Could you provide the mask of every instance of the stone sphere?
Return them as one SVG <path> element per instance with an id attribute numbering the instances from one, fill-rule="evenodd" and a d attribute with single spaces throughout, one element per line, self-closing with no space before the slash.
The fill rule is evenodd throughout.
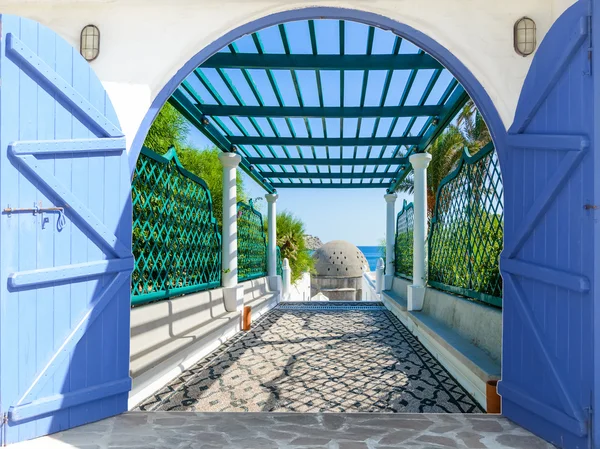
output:
<path id="1" fill-rule="evenodd" d="M 341 240 L 334 240 L 325 244 L 315 251 L 312 256 L 315 261 L 316 276 L 341 277 L 361 277 L 366 265 L 366 271 L 369 271 L 368 263 L 363 253 L 353 244 L 349 242 Z"/>

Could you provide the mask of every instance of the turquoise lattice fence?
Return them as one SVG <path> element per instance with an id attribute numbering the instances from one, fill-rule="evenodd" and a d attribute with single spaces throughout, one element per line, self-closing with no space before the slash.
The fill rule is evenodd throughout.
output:
<path id="1" fill-rule="evenodd" d="M 276 262 L 277 270 L 277 275 L 282 276 L 282 264 L 281 251 L 279 246 L 277 246 L 276 249 L 277 258 Z"/>
<path id="2" fill-rule="evenodd" d="M 445 178 L 438 189 L 429 238 L 429 284 L 434 287 L 469 297 L 497 306 L 502 306 L 502 282 L 499 269 L 499 257 L 503 244 L 503 188 L 499 163 L 492 142 L 472 156 L 465 149 L 457 169 Z"/>
<path id="3" fill-rule="evenodd" d="M 238 234 L 238 281 L 244 281 L 261 277 L 267 276 L 267 244 L 266 235 L 264 231 L 262 215 L 255 209 L 251 199 L 248 205 L 238 201 L 238 214 L 237 218 Z"/>
<path id="4" fill-rule="evenodd" d="M 132 277 L 131 303 L 136 305 L 202 290 L 219 287 L 221 283 L 221 238 L 213 212 L 211 195 L 204 181 L 183 168 L 172 147 L 163 157 L 146 148 L 143 148 L 137 163 L 132 185 L 133 215 L 133 252 L 136 262 Z"/>
<path id="5" fill-rule="evenodd" d="M 403 207 L 397 216 L 397 222 L 395 242 L 395 276 L 412 279 L 413 267 L 413 222 L 414 210 L 413 203 L 408 203 L 404 199 Z"/>

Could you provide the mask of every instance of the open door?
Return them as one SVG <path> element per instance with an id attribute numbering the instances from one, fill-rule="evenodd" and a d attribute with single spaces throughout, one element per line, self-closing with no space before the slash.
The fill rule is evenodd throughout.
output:
<path id="1" fill-rule="evenodd" d="M 87 62 L 66 42 L 50 30 L 32 21 L 2 14 L 1 20 L 0 80 L 0 205 L 2 212 L 0 219 L 0 344 L 1 444 L 8 444 L 63 430 L 125 411 L 131 382 L 129 376 L 129 351 L 130 273 L 132 269 L 130 183 L 125 141 L 109 98 Z"/>
<path id="2" fill-rule="evenodd" d="M 594 195 L 594 158 L 598 157 L 594 142 L 594 81 L 599 76 L 591 71 L 591 2 L 583 0 L 570 7 L 554 24 L 538 49 L 523 87 L 514 121 L 507 135 L 507 149 L 503 163 L 505 194 L 505 244 L 501 259 L 501 269 L 504 281 L 502 379 L 499 388 L 502 399 L 502 414 L 561 448 L 591 448 L 591 425 L 594 372 L 593 333 L 594 263 Z"/>

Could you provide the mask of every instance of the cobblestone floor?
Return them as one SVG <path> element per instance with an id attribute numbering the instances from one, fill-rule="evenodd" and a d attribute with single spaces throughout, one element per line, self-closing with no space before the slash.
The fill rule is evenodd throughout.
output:
<path id="1" fill-rule="evenodd" d="M 340 449 L 440 449 L 445 448 L 468 449 L 550 449 L 554 447 L 546 443 L 505 419 L 494 415 L 464 414 L 380 414 L 366 413 L 360 414 L 238 413 L 147 412 L 133 412 L 36 440 L 11 446 L 17 449 L 107 449 L 111 448 L 130 449 L 268 449 L 317 448 Z"/>
<path id="2" fill-rule="evenodd" d="M 378 303 L 360 305 L 332 303 L 288 304 L 273 310 L 254 324 L 252 331 L 239 335 L 140 405 L 140 410 L 150 411 L 255 412 L 337 412 L 470 413 L 483 411 L 466 392 L 396 318 Z"/>

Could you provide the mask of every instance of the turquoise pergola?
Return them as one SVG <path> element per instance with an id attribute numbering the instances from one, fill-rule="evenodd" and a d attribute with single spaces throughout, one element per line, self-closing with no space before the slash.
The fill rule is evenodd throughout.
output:
<path id="1" fill-rule="evenodd" d="M 168 101 L 223 152 L 235 151 L 243 157 L 240 166 L 270 194 L 280 188 L 383 188 L 392 193 L 412 169 L 407 159 L 410 154 L 423 152 L 450 123 L 469 98 L 462 86 L 437 60 L 403 39 L 380 29 L 343 21 L 325 21 L 331 35 L 325 47 L 315 20 L 283 25 L 256 33 L 230 45 L 198 67 L 178 88 Z M 306 28 L 305 47 L 292 52 L 291 26 Z M 349 26 L 362 26 L 361 55 L 349 45 Z M 356 36 L 352 33 L 352 44 L 356 43 Z"/>

